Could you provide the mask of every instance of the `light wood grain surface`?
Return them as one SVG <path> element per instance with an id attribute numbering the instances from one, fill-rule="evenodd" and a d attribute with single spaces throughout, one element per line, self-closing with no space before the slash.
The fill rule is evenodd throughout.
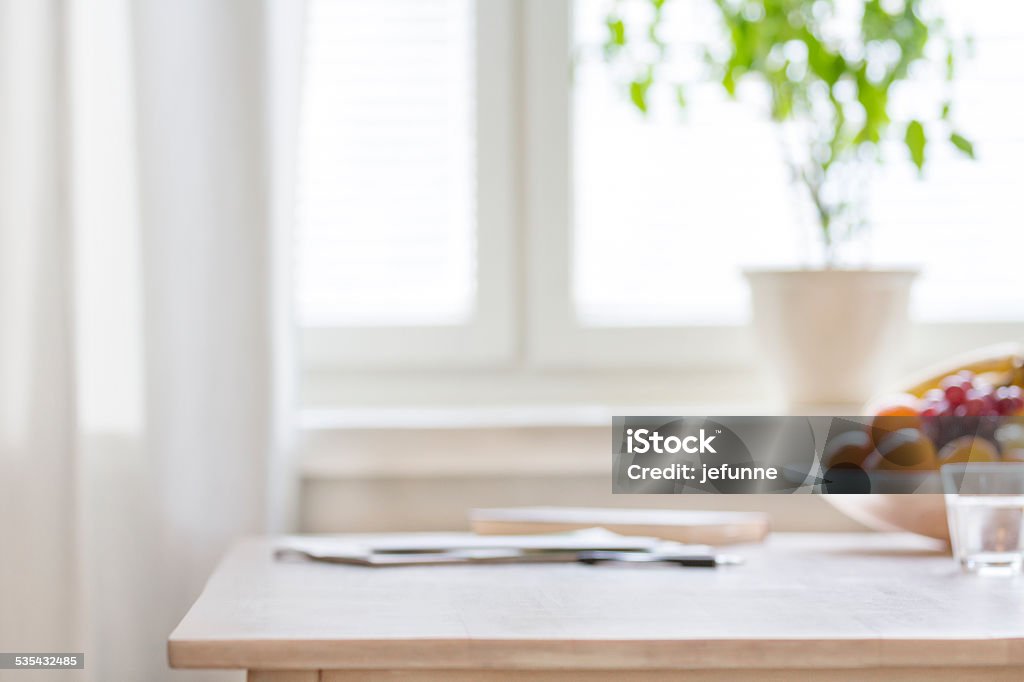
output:
<path id="1" fill-rule="evenodd" d="M 985 670 L 1010 680 L 1024 672 L 1024 580 L 963 576 L 940 544 L 903 534 L 776 535 L 762 545 L 730 549 L 747 557 L 746 565 L 711 570 L 664 567 L 556 565 L 449 567 L 376 569 L 272 560 L 273 539 L 251 539 L 236 545 L 215 573 L 200 598 L 170 637 L 169 654 L 172 667 L 296 671 L 321 670 L 320 680 L 375 679 L 385 671 L 434 671 L 434 679 L 464 679 L 456 671 L 487 671 L 495 681 L 510 671 L 530 671 L 541 680 L 552 671 L 623 671 L 623 675 L 680 668 L 705 670 L 707 679 L 717 679 L 715 671 L 915 670 L 927 678 L 926 669 Z"/>

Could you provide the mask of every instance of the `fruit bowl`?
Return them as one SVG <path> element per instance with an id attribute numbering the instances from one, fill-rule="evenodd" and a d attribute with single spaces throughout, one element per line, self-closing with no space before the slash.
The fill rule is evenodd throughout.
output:
<path id="1" fill-rule="evenodd" d="M 907 391 L 899 396 L 884 396 L 869 403 L 864 413 L 895 421 L 922 414 L 925 419 L 947 419 L 954 422 L 979 414 L 1020 417 L 1021 405 L 999 404 L 1003 397 L 1019 395 L 1024 384 L 1024 346 L 1017 344 L 1001 344 L 958 357 L 934 367 L 907 383 Z M 910 476 L 923 479 L 931 473 L 931 481 L 928 490 L 935 489 L 935 493 L 895 494 L 877 493 L 862 495 L 824 495 L 826 500 L 845 515 L 873 529 L 887 531 L 901 530 L 947 541 L 949 537 L 945 508 L 945 499 L 938 486 L 935 472 L 943 463 L 1024 459 L 1024 443 L 1014 444 L 999 441 L 992 435 L 992 442 L 964 443 L 964 437 L 959 438 L 960 444 L 936 442 L 926 462 L 924 458 L 912 464 L 878 456 L 885 446 L 867 449 L 860 466 L 874 469 L 873 478 L 878 484 L 877 489 L 885 490 L 887 479 L 893 478 L 893 482 L 906 482 Z M 897 423 L 893 434 L 904 433 L 906 424 Z M 954 400 L 948 400 L 945 395 L 947 389 Z M 967 405 L 968 398 L 978 400 Z"/>
<path id="2" fill-rule="evenodd" d="M 850 518 L 874 530 L 887 531 L 905 531 L 946 541 L 949 539 L 945 508 L 944 496 L 940 494 L 887 494 L 882 493 L 863 495 L 824 495 L 825 499 L 834 507 Z"/>

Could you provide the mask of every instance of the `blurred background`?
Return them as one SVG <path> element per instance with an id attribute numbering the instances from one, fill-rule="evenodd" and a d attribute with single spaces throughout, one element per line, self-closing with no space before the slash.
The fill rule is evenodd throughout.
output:
<path id="1" fill-rule="evenodd" d="M 687 45 L 715 43 L 722 30 L 712 2 L 629 0 L 263 0 L 0 0 L 0 591 L 0 644 L 5 651 L 87 651 L 85 680 L 208 678 L 165 670 L 164 642 L 229 542 L 245 533 L 461 529 L 469 507 L 539 504 L 759 509 L 781 530 L 853 530 L 861 528 L 811 496 L 612 496 L 609 421 L 614 414 L 780 414 L 789 409 L 753 329 L 744 268 L 820 266 L 816 221 L 794 191 L 774 125 L 756 85 L 735 101 L 687 61 Z M 888 105 L 894 118 L 908 116 L 922 99 L 955 97 L 957 124 L 970 135 L 974 158 L 932 145 L 922 174 L 905 162 L 879 164 L 863 181 L 871 231 L 856 244 L 853 264 L 920 269 L 911 296 L 909 341 L 891 377 L 985 343 L 1024 338 L 1024 290 L 1017 275 L 1024 244 L 1022 217 L 1024 69 L 1016 54 L 1024 37 L 1024 6 L 1008 0 L 924 3 L 971 46 L 952 84 L 923 75 L 893 90 Z M 607 43 L 617 21 L 641 24 L 663 10 L 659 39 L 673 47 L 665 68 L 690 80 L 682 109 L 676 89 L 651 86 L 641 112 L 622 64 L 609 59 Z M 886 155 L 907 155 L 899 135 L 878 145 Z M 857 413 L 859 404 L 821 404 L 822 413 Z M 854 14 L 872 2 L 835 0 Z M 792 2 L 810 12 L 833 2 Z M 895 15 L 904 2 L 878 4 Z"/>

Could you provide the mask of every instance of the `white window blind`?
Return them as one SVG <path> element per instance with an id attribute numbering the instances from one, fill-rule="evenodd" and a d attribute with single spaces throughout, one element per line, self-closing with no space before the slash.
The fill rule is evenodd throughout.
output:
<path id="1" fill-rule="evenodd" d="M 730 103 L 715 84 L 687 90 L 688 110 L 681 117 L 670 89 L 655 91 L 646 121 L 627 100 L 621 83 L 630 74 L 617 73 L 604 61 L 605 19 L 612 7 L 626 19 L 651 10 L 648 1 L 578 0 L 574 3 L 574 50 L 576 57 L 573 100 L 574 243 L 573 298 L 579 319 L 586 324 L 602 326 L 734 324 L 749 317 L 748 294 L 740 273 L 741 267 L 805 265 L 815 258 L 814 227 L 788 184 L 775 131 L 750 100 Z M 923 272 L 913 294 L 912 313 L 920 321 L 1024 320 L 1024 288 L 1019 283 L 1020 254 L 1024 251 L 1024 222 L 1020 207 L 1024 190 L 1024 135 L 1018 122 L 1024 105 L 1024 67 L 1017 56 L 1024 41 L 1024 4 L 1006 0 L 939 3 L 953 30 L 975 37 L 975 57 L 961 66 L 956 87 L 956 116 L 960 127 L 975 143 L 978 161 L 963 159 L 939 140 L 930 146 L 926 178 L 919 182 L 899 145 L 885 152 L 894 162 L 876 172 L 869 211 L 874 223 L 868 254 L 871 264 L 919 266 Z M 707 2 L 669 1 L 661 36 L 682 55 L 673 69 L 698 68 L 686 48 L 718 29 Z M 938 102 L 939 81 L 927 79 L 894 95 L 893 107 L 910 112 L 922 100 Z"/>
<path id="2" fill-rule="evenodd" d="M 474 14 L 472 0 L 312 0 L 309 6 L 300 135 L 297 221 L 297 311 L 301 325 L 319 327 L 460 324 L 473 314 L 476 293 L 475 114 Z"/>

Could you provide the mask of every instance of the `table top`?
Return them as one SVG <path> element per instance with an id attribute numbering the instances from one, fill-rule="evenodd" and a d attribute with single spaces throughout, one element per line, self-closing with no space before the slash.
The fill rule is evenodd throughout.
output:
<path id="1" fill-rule="evenodd" d="M 340 669 L 352 668 L 525 669 L 808 668 L 1024 665 L 1024 579 L 962 575 L 942 545 L 908 534 L 774 534 L 762 545 L 738 546 L 727 551 L 745 556 L 745 565 L 706 569 L 659 566 L 511 565 L 372 568 L 273 560 L 272 553 L 281 540 L 258 538 L 242 541 L 231 550 L 169 640 L 170 665 L 183 668 Z"/>

